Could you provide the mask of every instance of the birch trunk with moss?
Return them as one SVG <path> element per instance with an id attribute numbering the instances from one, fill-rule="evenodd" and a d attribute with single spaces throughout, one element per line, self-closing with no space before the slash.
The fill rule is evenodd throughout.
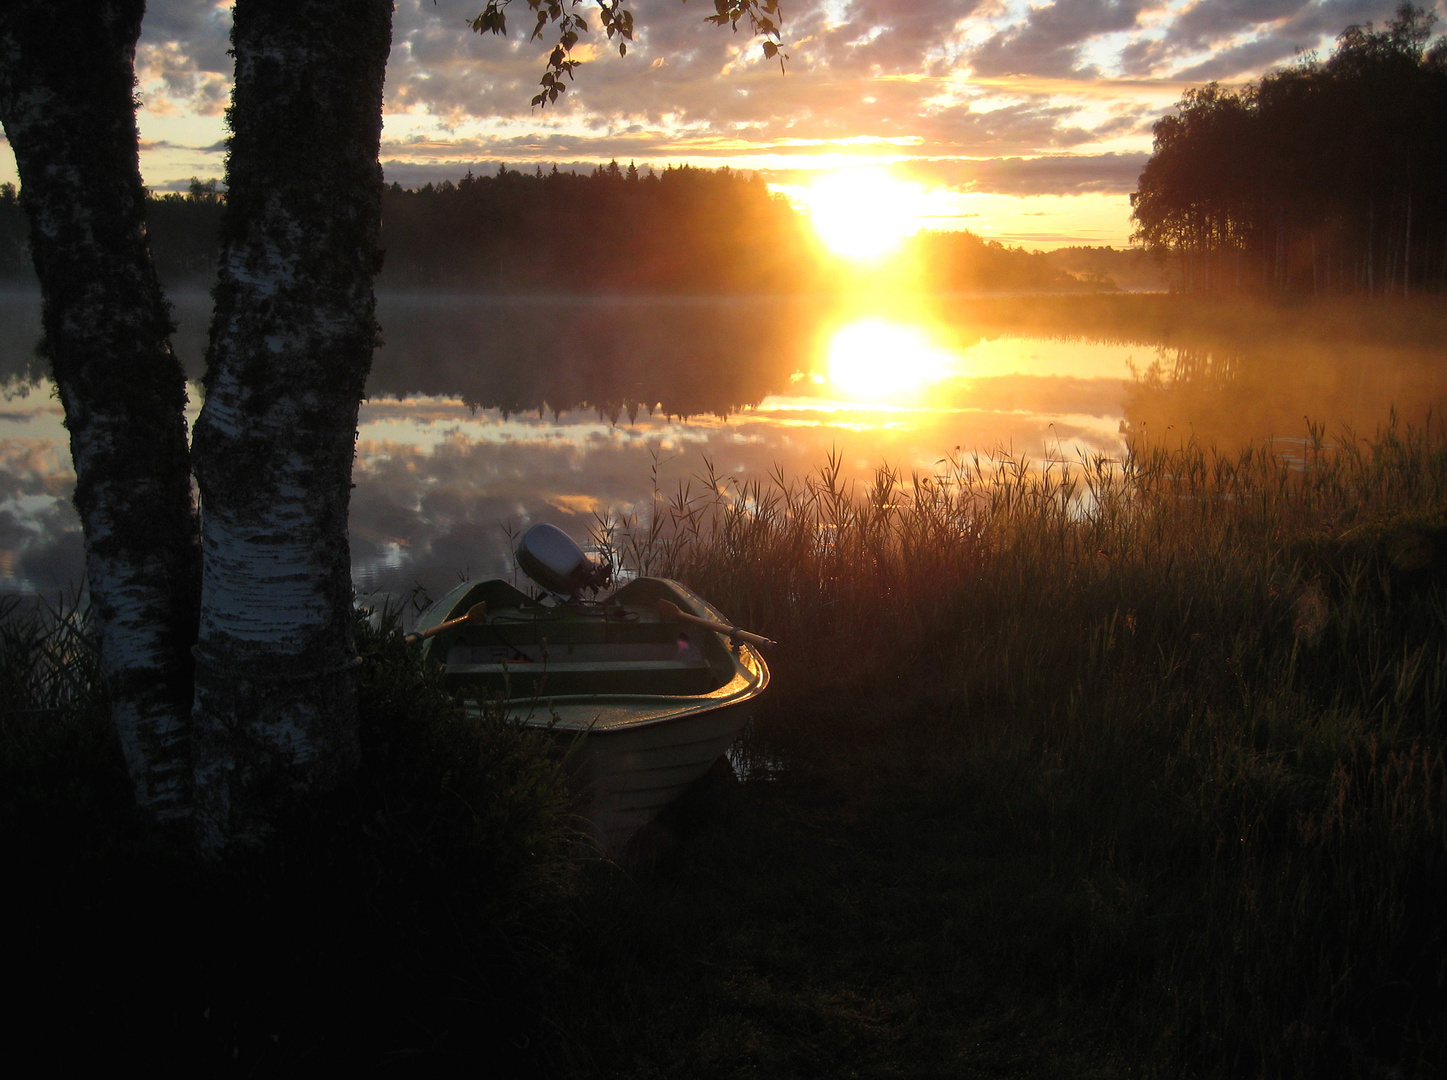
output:
<path id="1" fill-rule="evenodd" d="M 45 0 L 11 0 L 0 7 L 0 116 L 17 162 L 33 260 L 43 296 L 43 345 L 65 413 L 76 477 L 74 500 L 83 529 L 91 615 L 99 632 L 102 673 L 125 758 L 142 808 L 163 820 L 185 819 L 190 807 L 191 644 L 195 634 L 200 555 L 187 447 L 185 375 L 170 346 L 171 317 L 152 264 L 145 227 L 134 100 L 134 52 L 145 3 L 137 0 L 64 5 Z"/>
<path id="2" fill-rule="evenodd" d="M 381 257 L 378 246 L 382 177 L 378 158 L 384 72 L 390 45 L 391 0 L 238 0 L 232 37 L 236 68 L 223 247 L 206 380 L 206 401 L 195 431 L 193 454 L 203 507 L 203 571 L 195 685 L 196 785 L 204 845 L 259 839 L 293 796 L 336 784 L 358 762 L 348 518 L 357 415 L 377 335 L 372 284 Z"/>

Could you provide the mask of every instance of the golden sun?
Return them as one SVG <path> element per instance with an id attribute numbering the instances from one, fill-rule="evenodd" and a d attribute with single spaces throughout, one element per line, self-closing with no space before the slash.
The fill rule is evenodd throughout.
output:
<path id="1" fill-rule="evenodd" d="M 861 261 L 872 261 L 891 253 L 920 227 L 921 192 L 918 184 L 897 180 L 882 169 L 860 167 L 830 173 L 811 184 L 802 195 L 814 227 L 825 244 L 838 255 Z"/>

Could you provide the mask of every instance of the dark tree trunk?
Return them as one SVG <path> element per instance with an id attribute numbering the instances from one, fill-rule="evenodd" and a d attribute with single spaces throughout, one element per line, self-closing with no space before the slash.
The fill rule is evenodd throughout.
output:
<path id="1" fill-rule="evenodd" d="M 204 567 L 196 679 L 197 797 L 205 844 L 211 849 L 264 836 L 270 811 L 290 793 L 331 786 L 353 769 L 358 758 L 347 521 L 357 414 L 376 338 L 372 284 L 379 262 L 378 237 L 382 182 L 378 158 L 384 72 L 390 44 L 391 0 L 237 0 L 232 27 L 236 69 L 223 248 L 207 375 L 207 399 L 195 433 L 194 452 L 203 510 Z"/>
<path id="2" fill-rule="evenodd" d="M 64 410 L 77 479 L 74 499 L 84 531 L 91 612 L 100 632 L 102 669 L 122 747 L 142 806 L 164 820 L 183 817 L 189 805 L 190 644 L 194 641 L 199 557 L 184 415 L 186 378 L 169 345 L 170 315 L 152 265 L 146 233 L 134 111 L 134 51 L 144 7 L 143 0 L 58 4 L 50 0 L 12 0 L 0 7 L 0 116 L 17 159 L 34 263 L 43 293 L 45 345 Z"/>

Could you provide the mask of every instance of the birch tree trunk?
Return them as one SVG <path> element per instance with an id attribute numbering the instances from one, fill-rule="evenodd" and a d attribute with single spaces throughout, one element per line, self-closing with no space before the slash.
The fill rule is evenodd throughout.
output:
<path id="1" fill-rule="evenodd" d="M 33 260 L 43 293 L 44 346 L 63 405 L 77 480 L 74 498 L 84 532 L 91 615 L 100 631 L 102 675 L 139 804 L 164 821 L 186 817 L 189 807 L 191 658 L 196 622 L 199 552 L 187 446 L 184 374 L 169 345 L 170 317 L 148 250 L 134 111 L 134 51 L 144 7 L 142 0 L 110 0 L 63 6 L 48 0 L 11 0 L 0 7 L 0 115 L 18 163 Z"/>
<path id="2" fill-rule="evenodd" d="M 296 794 L 336 784 L 358 763 L 350 566 L 347 525 L 357 414 L 376 339 L 372 282 L 380 261 L 378 241 L 382 180 L 378 159 L 384 72 L 390 44 L 391 0 L 237 0 L 232 35 L 236 67 L 225 225 L 203 411 L 194 436 L 194 460 L 202 497 L 204 554 L 195 700 L 197 799 L 203 845 L 212 850 L 264 839 L 270 814 Z"/>

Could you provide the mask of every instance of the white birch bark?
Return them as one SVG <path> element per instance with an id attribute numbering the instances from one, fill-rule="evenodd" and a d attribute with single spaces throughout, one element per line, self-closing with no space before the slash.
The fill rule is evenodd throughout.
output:
<path id="1" fill-rule="evenodd" d="M 184 414 L 186 378 L 169 345 L 170 313 L 157 281 L 147 244 L 133 100 L 133 59 L 144 3 L 137 0 L 60 5 L 44 0 L 10 0 L 0 7 L 0 115 L 19 167 L 22 203 L 31 221 L 31 255 L 42 287 L 45 348 L 63 404 L 77 479 L 74 499 L 84 531 L 90 612 L 100 631 L 101 665 L 121 745 L 141 806 L 162 820 L 184 819 L 190 808 L 189 709 L 199 556 Z"/>
<path id="2" fill-rule="evenodd" d="M 382 182 L 378 160 L 383 78 L 390 42 L 391 0 L 237 0 L 232 24 L 236 70 L 222 263 L 208 364 L 207 399 L 196 429 L 194 453 L 202 499 L 204 563 L 196 669 L 196 784 L 203 843 L 210 850 L 259 841 L 293 798 L 334 785 L 358 760 L 347 518 L 357 415 L 376 335 L 372 281 L 380 260 L 377 244 Z"/>

